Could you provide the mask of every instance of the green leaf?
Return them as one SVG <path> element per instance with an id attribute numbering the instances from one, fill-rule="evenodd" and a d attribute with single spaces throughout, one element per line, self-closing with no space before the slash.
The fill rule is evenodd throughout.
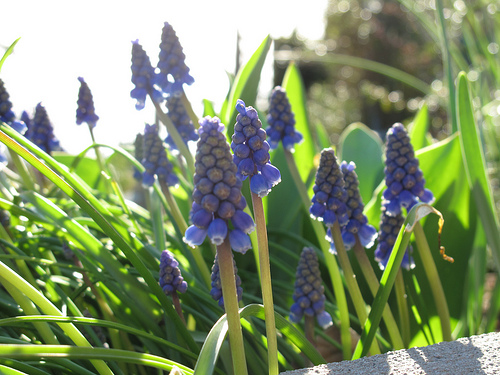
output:
<path id="1" fill-rule="evenodd" d="M 468 81 L 464 72 L 460 72 L 457 81 L 457 107 L 459 136 L 463 154 L 463 160 L 467 176 L 468 183 L 477 206 L 478 213 L 485 231 L 486 237 L 492 252 L 493 258 L 499 270 L 500 268 L 500 226 L 492 196 L 490 184 L 488 178 L 483 149 L 480 140 L 479 129 L 475 121 L 473 108 Z"/>
<path id="2" fill-rule="evenodd" d="M 84 359 L 110 361 L 119 361 L 152 367 L 171 371 L 176 366 L 186 374 L 193 374 L 191 369 L 183 365 L 167 359 L 154 355 L 145 353 L 141 353 L 125 350 L 105 348 L 98 348 L 78 347 L 67 345 L 30 345 L 0 344 L 0 357 L 28 359 L 39 359 L 48 357 L 78 359 Z"/>
<path id="3" fill-rule="evenodd" d="M 409 135 L 413 146 L 415 150 L 418 150 L 429 145 L 430 143 L 427 137 L 429 121 L 429 116 L 427 103 L 421 108 L 418 112 L 414 119 L 409 128 Z"/>
<path id="4" fill-rule="evenodd" d="M 53 156 L 55 160 L 68 167 L 73 167 L 76 163 L 76 168 L 72 170 L 89 186 L 96 189 L 99 187 L 103 189 L 104 187 L 104 182 L 101 176 L 101 169 L 96 159 L 90 157 L 84 156 L 75 156 L 64 153 L 58 152 L 54 152 Z"/>
<path id="5" fill-rule="evenodd" d="M 300 72 L 295 63 L 290 63 L 286 71 L 283 79 L 282 86 L 286 92 L 296 121 L 295 127 L 297 131 L 301 133 L 303 137 L 303 141 L 295 147 L 294 158 L 302 180 L 306 182 L 314 168 L 314 156 L 316 152 L 313 140 L 314 139 L 309 122 L 307 112 L 305 88 Z"/>
<path id="6" fill-rule="evenodd" d="M 432 213 L 436 214 L 441 217 L 441 213 L 428 204 L 423 203 L 419 203 L 412 208 L 400 230 L 384 272 L 380 281 L 380 285 L 361 336 L 354 353 L 352 359 L 358 359 L 367 354 L 376 332 L 379 326 L 383 311 L 387 302 L 402 261 L 410 240 L 414 226 L 424 217 Z"/>
<path id="7" fill-rule="evenodd" d="M 379 184 L 383 177 L 384 164 L 382 158 L 382 141 L 379 136 L 365 125 L 361 123 L 353 123 L 346 128 L 340 137 L 338 154 L 339 162 L 343 160 L 347 162 L 353 161 L 356 165 L 356 174 L 358 175 L 360 192 L 363 202 L 368 202 L 372 197 L 373 192 Z"/>
<path id="8" fill-rule="evenodd" d="M 209 375 L 213 373 L 219 354 L 220 349 L 227 333 L 228 328 L 226 315 L 223 315 L 215 324 L 212 328 L 205 341 L 199 356 L 194 370 L 194 374 L 198 374 Z M 300 349 L 302 353 L 308 357 L 314 365 L 317 365 L 326 363 L 324 359 L 307 339 L 289 322 L 279 314 L 275 312 L 276 326 L 284 336 Z M 240 309 L 240 319 L 252 316 L 257 317 L 261 319 L 265 319 L 264 309 L 262 305 L 252 304 Z"/>
<path id="9" fill-rule="evenodd" d="M 203 112 L 203 116 L 209 116 L 213 117 L 217 115 L 216 114 L 213 106 L 213 102 L 210 101 L 206 99 L 203 99 L 203 104 L 204 108 Z"/>
<path id="10" fill-rule="evenodd" d="M 18 38 L 9 46 L 0 60 L 0 71 L 5 61 L 9 55 L 13 53 L 15 45 L 17 44 L 20 39 L 21 38 Z"/>
<path id="11" fill-rule="evenodd" d="M 226 125 L 228 137 L 232 135 L 237 112 L 235 108 L 237 100 L 240 99 L 244 101 L 247 106 L 255 106 L 259 83 L 262 69 L 272 41 L 271 36 L 267 36 L 246 64 L 239 71 L 232 86 L 228 101 L 228 105 L 221 114 L 222 122 Z"/>

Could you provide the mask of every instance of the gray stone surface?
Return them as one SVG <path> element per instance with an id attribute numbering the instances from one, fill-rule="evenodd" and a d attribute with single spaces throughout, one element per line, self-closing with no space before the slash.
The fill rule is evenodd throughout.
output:
<path id="1" fill-rule="evenodd" d="M 395 351 L 369 357 L 365 357 L 358 360 L 337 362 L 305 369 L 284 372 L 283 375 L 333 375 L 342 374 L 363 375 L 368 374 L 373 375 L 378 374 L 405 375 L 422 374 L 500 374 L 500 332 L 496 332 L 467 338 L 462 338 L 452 342 L 444 342 L 425 347 L 413 348 L 406 350 Z"/>

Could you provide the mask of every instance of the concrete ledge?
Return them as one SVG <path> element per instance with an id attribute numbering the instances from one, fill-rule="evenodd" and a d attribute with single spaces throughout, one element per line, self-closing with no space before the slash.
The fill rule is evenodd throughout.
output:
<path id="1" fill-rule="evenodd" d="M 295 370 L 282 373 L 284 375 L 332 375 L 341 374 L 364 375 L 389 374 L 394 375 L 433 374 L 500 374 L 500 331 L 466 338 L 462 338 L 452 342 L 443 342 L 429 346 L 396 351 L 364 358 L 358 360 L 337 362 L 305 369 Z"/>

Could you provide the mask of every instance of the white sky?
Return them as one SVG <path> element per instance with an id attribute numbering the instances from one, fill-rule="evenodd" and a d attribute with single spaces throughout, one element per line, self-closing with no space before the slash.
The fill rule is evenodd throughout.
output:
<path id="1" fill-rule="evenodd" d="M 100 119 L 94 131 L 98 142 L 114 145 L 124 142 L 133 142 L 136 134 L 144 129 L 144 124 L 155 121 L 151 105 L 140 111 L 135 110 L 135 100 L 131 99 L 131 41 L 138 39 L 156 66 L 163 23 L 168 22 L 174 27 L 186 54 L 186 61 L 195 80 L 194 84 L 184 88 L 198 116 L 202 114 L 201 102 L 204 97 L 214 102 L 218 110 L 229 88 L 226 71 L 233 72 L 235 63 L 236 31 L 240 31 L 243 63 L 247 60 L 268 34 L 276 38 L 290 35 L 294 29 L 309 39 L 321 39 L 324 29 L 324 11 L 328 0 L 303 1 L 299 0 L 199 1 L 108 1 L 104 0 L 74 1 L 35 1 L 12 0 L 3 2 L 0 26 L 0 55 L 16 38 L 21 37 L 13 53 L 6 61 L 0 73 L 10 95 L 14 111 L 19 117 L 23 110 L 31 112 L 40 101 L 45 106 L 62 146 L 71 153 L 79 152 L 91 143 L 87 125 L 76 126 L 75 115 L 79 84 L 77 77 L 82 76 L 89 85 L 94 97 L 96 112 Z M 271 89 L 271 78 L 268 74 L 262 85 Z M 266 63 L 270 66 L 272 57 L 269 53 Z"/>

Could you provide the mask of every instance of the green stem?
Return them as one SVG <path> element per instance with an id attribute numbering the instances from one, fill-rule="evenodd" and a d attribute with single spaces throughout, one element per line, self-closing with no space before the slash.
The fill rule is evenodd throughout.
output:
<path id="1" fill-rule="evenodd" d="M 375 296 L 380 285 L 377 277 L 372 267 L 365 250 L 359 241 L 359 237 L 356 235 L 356 243 L 353 249 L 364 277 L 368 285 L 373 296 Z M 382 315 L 394 349 L 397 350 L 402 349 L 406 347 L 399 331 L 398 326 L 388 304 L 386 304 Z"/>
<path id="2" fill-rule="evenodd" d="M 331 228 L 331 231 L 337 254 L 338 259 L 344 274 L 344 278 L 358 317 L 362 328 L 363 328 L 368 317 L 367 309 L 358 284 L 350 263 L 349 258 L 345 249 L 342 238 L 340 225 L 336 220 Z M 372 355 L 379 354 L 381 353 L 376 341 L 373 341 L 370 350 Z"/>
<path id="3" fill-rule="evenodd" d="M 104 166 L 104 164 L 103 159 L 98 146 L 96 146 L 95 149 L 96 159 L 99 165 L 100 171 L 100 176 L 104 178 L 104 182 L 105 188 L 108 194 L 112 193 L 111 192 L 110 186 L 108 185 L 109 177 L 106 173 Z M 89 123 L 88 126 L 91 137 L 93 144 L 97 144 L 96 143 L 93 131 L 93 128 Z"/>
<path id="4" fill-rule="evenodd" d="M 172 300 L 175 310 L 184 324 L 185 325 L 186 325 L 186 321 L 181 308 L 180 301 L 176 290 L 175 292 L 175 289 L 171 295 Z"/>
<path id="5" fill-rule="evenodd" d="M 9 149 L 10 156 L 17 170 L 17 172 L 21 178 L 24 186 L 26 190 L 36 191 L 35 186 L 33 182 L 34 178 L 34 175 L 30 175 L 30 173 L 27 167 L 23 161 L 18 154 Z"/>
<path id="6" fill-rule="evenodd" d="M 304 329 L 305 335 L 308 340 L 312 345 L 316 347 L 316 342 L 314 333 L 315 323 L 315 317 L 306 315 L 305 318 L 305 324 Z"/>
<path id="7" fill-rule="evenodd" d="M 193 176 L 195 172 L 194 160 L 192 155 L 179 133 L 167 114 L 164 113 L 160 106 L 157 102 L 153 101 L 153 103 L 156 109 L 156 112 L 161 122 L 165 125 L 170 136 L 171 136 L 179 151 L 184 157 L 189 171 Z"/>
<path id="8" fill-rule="evenodd" d="M 262 200 L 259 196 L 252 192 L 251 194 L 255 221 L 256 225 L 260 270 L 262 294 L 265 316 L 266 333 L 268 348 L 268 355 L 269 375 L 276 375 L 279 373 L 278 354 L 276 329 L 272 288 L 267 232 L 263 206 Z"/>
<path id="9" fill-rule="evenodd" d="M 414 228 L 414 233 L 418 251 L 426 274 L 430 284 L 438 315 L 440 319 L 443 337 L 443 340 L 448 341 L 452 341 L 450 319 L 449 312 L 445 294 L 433 258 L 423 229 L 420 223 L 417 223 Z"/>
<path id="10" fill-rule="evenodd" d="M 323 224 L 316 220 L 310 220 L 318 240 L 319 245 L 324 255 L 325 261 L 331 280 L 334 293 L 339 311 L 340 321 L 341 339 L 344 359 L 351 359 L 351 343 L 350 320 L 346 296 L 339 268 L 336 260 L 334 256 L 330 251 L 329 244 L 325 239 L 326 233 Z M 301 178 L 294 159 L 292 153 L 284 149 L 284 153 L 288 167 L 299 193 L 299 195 L 303 203 L 303 208 L 308 212 L 308 207 L 312 204 L 308 195 L 307 188 Z"/>
<path id="11" fill-rule="evenodd" d="M 231 351 L 233 370 L 235 375 L 247 375 L 248 371 L 246 361 L 243 338 L 239 312 L 238 300 L 237 295 L 232 252 L 227 236 L 223 243 L 217 247 L 218 261 L 225 309 L 227 317 L 229 340 Z"/>
<path id="12" fill-rule="evenodd" d="M 170 210 L 170 212 L 176 223 L 181 233 L 185 233 L 185 232 L 188 227 L 177 204 L 168 187 L 168 186 L 164 181 L 160 181 L 160 186 L 163 193 L 165 197 Z M 210 290 L 211 287 L 211 273 L 206 264 L 199 248 L 195 248 L 192 252 L 194 259 L 203 279 L 205 283 Z"/>
<path id="13" fill-rule="evenodd" d="M 405 347 L 409 347 L 410 339 L 411 341 L 409 310 L 408 309 L 407 296 L 405 290 L 405 286 L 401 268 L 400 268 L 397 273 L 394 285 L 400 319 L 400 324 L 403 336 Z"/>

